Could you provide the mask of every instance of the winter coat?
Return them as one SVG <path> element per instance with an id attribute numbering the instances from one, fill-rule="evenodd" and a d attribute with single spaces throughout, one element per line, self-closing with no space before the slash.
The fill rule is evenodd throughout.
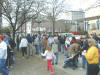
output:
<path id="1" fill-rule="evenodd" d="M 79 44 L 75 43 L 71 44 L 73 45 L 70 45 L 69 49 L 69 53 L 70 55 L 75 54 L 80 51 L 80 47 Z"/>
<path id="2" fill-rule="evenodd" d="M 58 41 L 54 41 L 52 44 L 52 50 L 54 53 L 58 53 L 58 43 L 59 45 Z"/>
<path id="3" fill-rule="evenodd" d="M 32 37 L 29 35 L 25 38 L 27 38 L 28 43 L 32 43 L 33 41 Z"/>
<path id="4" fill-rule="evenodd" d="M 47 46 L 47 40 L 46 39 L 42 39 L 41 42 L 42 48 L 45 50 Z"/>

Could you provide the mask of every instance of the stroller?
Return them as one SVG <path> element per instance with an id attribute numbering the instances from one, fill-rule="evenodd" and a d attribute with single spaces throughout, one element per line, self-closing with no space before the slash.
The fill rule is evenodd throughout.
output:
<path id="1" fill-rule="evenodd" d="M 76 54 L 71 58 L 70 57 L 66 59 L 65 59 L 63 68 L 65 68 L 69 67 L 73 69 L 74 71 L 78 66 L 77 67 L 78 61 L 78 57 L 80 54 L 80 52 L 79 52 Z"/>

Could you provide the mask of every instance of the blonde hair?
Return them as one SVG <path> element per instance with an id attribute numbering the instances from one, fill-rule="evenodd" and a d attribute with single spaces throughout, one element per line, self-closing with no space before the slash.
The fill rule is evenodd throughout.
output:
<path id="1" fill-rule="evenodd" d="M 91 45 L 95 46 L 96 44 L 95 40 L 93 39 L 88 39 L 88 44 L 91 43 Z"/>
<path id="2" fill-rule="evenodd" d="M 66 39 L 67 40 L 69 40 L 68 36 Z"/>
<path id="3" fill-rule="evenodd" d="M 23 36 L 22 34 L 21 38 L 25 38 L 24 34 Z"/>
<path id="4" fill-rule="evenodd" d="M 52 50 L 51 46 L 47 46 L 46 49 L 46 50 L 51 51 Z"/>

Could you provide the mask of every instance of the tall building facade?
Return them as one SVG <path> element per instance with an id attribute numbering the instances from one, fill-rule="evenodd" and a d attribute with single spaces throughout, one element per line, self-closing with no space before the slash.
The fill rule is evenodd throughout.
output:
<path id="1" fill-rule="evenodd" d="M 85 12 L 85 18 L 90 18 L 94 20 L 89 20 L 88 22 L 90 26 L 89 27 L 91 30 L 94 26 L 96 30 L 97 29 L 100 29 L 100 3 L 93 5 L 86 9 Z M 95 18 L 94 19 L 94 17 L 95 17 Z"/>
<path id="2" fill-rule="evenodd" d="M 84 22 L 77 23 L 77 20 L 80 19 L 85 18 L 85 12 L 81 11 L 69 11 L 65 13 L 66 15 L 66 22 L 65 20 L 66 25 L 71 25 L 71 27 L 70 31 L 78 31 L 78 26 L 83 26 Z"/>

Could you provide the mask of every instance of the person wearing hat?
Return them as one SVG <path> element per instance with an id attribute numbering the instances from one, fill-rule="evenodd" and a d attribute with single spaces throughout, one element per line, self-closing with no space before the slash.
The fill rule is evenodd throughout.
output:
<path id="1" fill-rule="evenodd" d="M 3 37 L 4 36 L 0 35 L 0 70 L 2 74 L 3 75 L 9 75 L 8 71 L 5 65 L 6 64 L 7 54 L 7 45 L 3 40 L 2 41 Z"/>

